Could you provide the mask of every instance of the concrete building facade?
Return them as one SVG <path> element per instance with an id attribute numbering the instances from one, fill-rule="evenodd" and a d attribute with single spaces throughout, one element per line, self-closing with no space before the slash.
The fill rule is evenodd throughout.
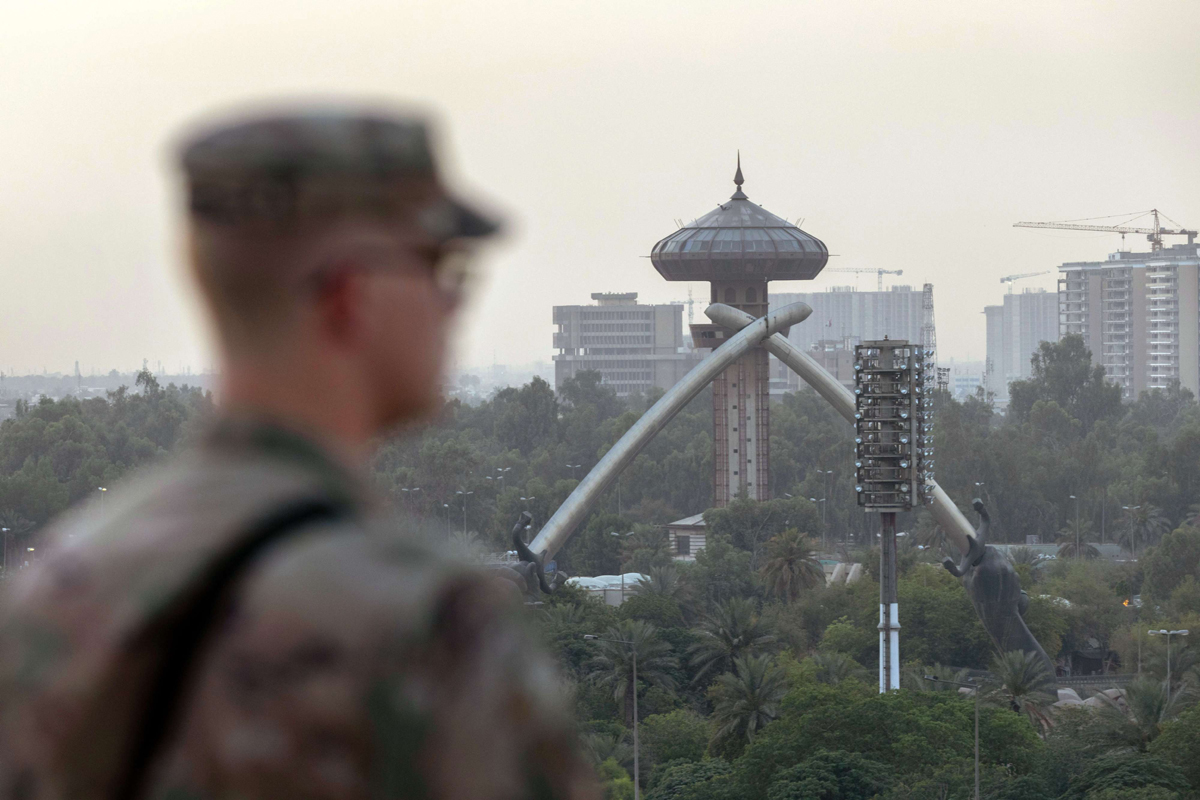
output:
<path id="1" fill-rule="evenodd" d="M 603 383 L 613 388 L 619 398 L 646 392 L 654 388 L 668 389 L 681 379 L 701 358 L 701 354 L 691 349 L 684 335 L 682 323 L 683 306 L 678 304 L 644 305 L 637 302 L 638 293 L 597 293 L 590 295 L 597 305 L 553 306 L 555 389 L 582 371 L 591 370 L 599 372 Z"/>
<path id="2" fill-rule="evenodd" d="M 984 307 L 987 329 L 987 350 L 986 389 L 1000 399 L 1008 396 L 1008 384 L 1015 380 L 1028 378 L 1031 374 L 1031 358 L 1043 341 L 1055 342 L 1059 340 L 1059 299 L 1057 294 L 1040 289 L 1036 290 L 1027 289 L 1019 293 L 1006 294 L 1002 305 Z"/>
<path id="3" fill-rule="evenodd" d="M 1200 397 L 1200 246 L 1190 242 L 1147 253 L 1116 252 L 1103 262 L 1068 262 L 1060 266 L 1058 301 L 1060 334 L 1080 334 L 1092 353 L 1093 361 L 1104 366 L 1108 379 L 1121 386 L 1124 399 L 1135 399 L 1143 390 L 1168 388 L 1175 381 Z"/>
<path id="4" fill-rule="evenodd" d="M 823 292 L 777 293 L 772 295 L 770 307 L 775 308 L 798 302 L 804 302 L 813 308 L 813 313 L 803 325 L 794 326 L 789 335 L 791 341 L 806 352 L 816 343 L 825 340 L 851 340 L 850 348 L 861 340 L 903 339 L 913 342 L 922 342 L 923 306 L 923 292 L 908 285 L 895 285 L 884 291 L 857 291 L 847 286 L 835 287 Z"/>

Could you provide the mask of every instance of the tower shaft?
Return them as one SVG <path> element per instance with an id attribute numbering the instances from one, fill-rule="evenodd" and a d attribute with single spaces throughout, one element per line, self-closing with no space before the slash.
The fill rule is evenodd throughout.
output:
<path id="1" fill-rule="evenodd" d="M 770 499 L 769 468 L 769 368 L 767 351 L 759 348 L 748 353 L 728 368 L 713 381 L 714 505 L 721 508 L 740 496 L 758 500 Z M 712 281 L 711 299 L 740 309 L 757 318 L 768 313 L 767 281 Z"/>

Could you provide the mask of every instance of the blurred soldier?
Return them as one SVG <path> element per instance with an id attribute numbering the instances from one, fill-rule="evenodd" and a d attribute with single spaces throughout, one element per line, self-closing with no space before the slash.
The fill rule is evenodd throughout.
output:
<path id="1" fill-rule="evenodd" d="M 0 648 L 0 796 L 16 798 L 466 798 L 591 797 L 592 783 L 577 754 L 553 669 L 514 620 L 515 607 L 495 587 L 389 527 L 367 491 L 364 465 L 373 437 L 432 412 L 452 315 L 459 301 L 469 243 L 496 229 L 489 220 L 449 194 L 440 182 L 423 123 L 410 119 L 334 110 L 275 115 L 211 128 L 188 141 L 182 151 L 189 210 L 190 263 L 215 327 L 222 365 L 222 417 L 197 449 L 54 526 L 55 553 L 15 581 L 4 601 Z"/>

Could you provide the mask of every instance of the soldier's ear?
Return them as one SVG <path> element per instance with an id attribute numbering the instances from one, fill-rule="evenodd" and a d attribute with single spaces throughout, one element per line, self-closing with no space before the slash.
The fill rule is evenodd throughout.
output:
<path id="1" fill-rule="evenodd" d="M 366 290 L 366 270 L 352 259 L 345 259 L 337 262 L 323 275 L 316 293 L 317 320 L 323 332 L 333 343 L 344 346 L 356 343 L 360 337 L 363 323 L 362 316 L 363 312 L 362 303 Z"/>

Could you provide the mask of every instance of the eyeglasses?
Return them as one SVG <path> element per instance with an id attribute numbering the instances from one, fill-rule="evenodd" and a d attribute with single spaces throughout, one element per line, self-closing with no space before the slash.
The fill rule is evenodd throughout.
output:
<path id="1" fill-rule="evenodd" d="M 456 305 L 461 302 L 474 275 L 475 252 L 470 248 L 431 243 L 426 245 L 416 245 L 408 248 L 407 252 L 415 257 L 423 266 L 413 267 L 398 264 L 395 252 L 381 253 L 381 258 L 368 262 L 355 262 L 355 268 L 366 271 L 391 272 L 398 274 L 421 274 L 427 270 L 436 290 L 451 303 Z M 330 263 L 317 270 L 311 275 L 310 282 L 314 288 L 321 288 L 338 270 L 337 263 Z"/>

